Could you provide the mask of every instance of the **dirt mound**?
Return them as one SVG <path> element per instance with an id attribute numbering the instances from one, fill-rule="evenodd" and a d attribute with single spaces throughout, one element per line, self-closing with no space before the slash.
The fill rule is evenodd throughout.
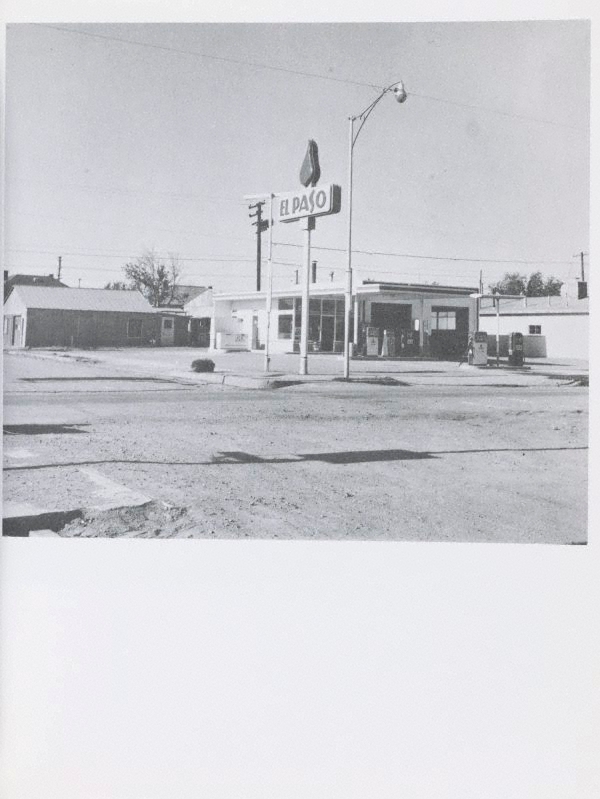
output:
<path id="1" fill-rule="evenodd" d="M 144 538 L 159 537 L 171 537 L 191 525 L 186 508 L 178 507 L 162 501 L 152 501 L 142 505 L 105 510 L 85 510 L 80 517 L 66 525 L 59 532 L 62 537 L 140 537 Z"/>

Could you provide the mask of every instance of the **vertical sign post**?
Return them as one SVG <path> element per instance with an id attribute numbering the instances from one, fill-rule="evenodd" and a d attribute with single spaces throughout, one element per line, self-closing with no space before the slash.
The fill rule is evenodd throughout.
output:
<path id="1" fill-rule="evenodd" d="M 310 251 L 311 249 L 311 233 L 315 226 L 315 218 L 310 216 L 305 219 L 304 228 L 303 272 L 302 295 L 301 330 L 300 349 L 300 357 L 299 374 L 304 375 L 308 374 L 308 335 L 309 313 L 309 289 L 310 283 L 311 261 Z"/>
<path id="2" fill-rule="evenodd" d="M 500 299 L 498 295 L 496 300 L 497 316 L 497 320 L 496 343 L 496 367 L 499 368 L 500 352 Z"/>
<path id="3" fill-rule="evenodd" d="M 266 329 L 265 352 L 264 368 L 267 373 L 270 369 L 270 327 L 272 308 L 272 260 L 273 238 L 273 201 L 274 195 L 270 192 L 269 199 L 269 217 L 268 221 L 269 227 L 268 253 L 267 270 L 268 270 L 267 281 L 266 312 Z"/>

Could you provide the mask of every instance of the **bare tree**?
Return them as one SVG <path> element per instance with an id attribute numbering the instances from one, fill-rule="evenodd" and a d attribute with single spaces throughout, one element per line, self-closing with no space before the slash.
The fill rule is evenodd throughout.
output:
<path id="1" fill-rule="evenodd" d="M 133 262 L 128 263 L 123 267 L 124 273 L 130 285 L 141 292 L 155 308 L 172 302 L 181 276 L 181 267 L 177 256 L 170 254 L 166 261 L 158 257 L 153 250 L 148 250 Z"/>

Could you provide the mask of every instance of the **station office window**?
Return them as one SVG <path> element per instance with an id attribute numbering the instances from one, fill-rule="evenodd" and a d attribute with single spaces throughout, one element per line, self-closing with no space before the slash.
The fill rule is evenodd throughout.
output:
<path id="1" fill-rule="evenodd" d="M 431 330 L 456 330 L 456 312 L 447 310 L 438 310 L 432 309 L 432 317 Z"/>
<path id="2" fill-rule="evenodd" d="M 127 338 L 141 338 L 142 330 L 142 319 L 130 319 L 127 323 Z"/>
<path id="3" fill-rule="evenodd" d="M 534 335 L 541 334 L 541 325 L 529 325 L 529 334 Z"/>
<path id="4" fill-rule="evenodd" d="M 292 339 L 294 307 L 294 298 L 280 298 L 278 301 L 278 339 Z"/>
<path id="5" fill-rule="evenodd" d="M 292 314 L 280 314 L 278 320 L 278 338 L 283 339 L 292 339 Z"/>
<path id="6" fill-rule="evenodd" d="M 173 327 L 173 320 L 171 319 L 164 319 L 163 322 L 163 329 L 167 330 L 171 330 Z"/>

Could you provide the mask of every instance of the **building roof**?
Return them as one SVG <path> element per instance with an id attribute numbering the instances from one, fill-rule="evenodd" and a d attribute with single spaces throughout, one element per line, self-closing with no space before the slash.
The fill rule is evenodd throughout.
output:
<path id="1" fill-rule="evenodd" d="M 191 301 L 208 290 L 207 287 L 191 285 L 179 285 L 175 287 L 173 297 L 169 305 L 174 306 L 182 306 Z"/>
<path id="2" fill-rule="evenodd" d="M 459 286 L 452 286 L 435 284 L 407 283 L 387 281 L 371 280 L 364 280 L 361 287 L 374 287 L 375 290 L 380 291 L 392 292 L 396 291 L 401 292 L 412 292 L 430 294 L 437 294 L 467 296 L 476 292 L 478 288 Z"/>
<path id="3" fill-rule="evenodd" d="M 55 278 L 53 274 L 43 275 L 16 274 L 7 278 L 5 282 L 5 286 L 10 287 L 17 285 L 35 285 L 51 287 L 66 287 L 66 284 L 62 283 L 59 279 Z"/>
<path id="4" fill-rule="evenodd" d="M 42 275 L 16 274 L 6 278 L 4 282 L 4 297 L 6 300 L 16 285 L 30 285 L 52 287 L 67 287 L 66 285 L 52 275 L 54 274 Z"/>
<path id="5" fill-rule="evenodd" d="M 515 316 L 577 314 L 589 314 L 589 297 L 579 300 L 573 297 L 557 296 L 531 297 L 523 297 L 519 299 L 503 299 L 501 294 L 499 312 L 500 316 Z M 482 299 L 480 309 L 480 316 L 495 316 L 497 312 L 492 299 Z"/>
<path id="6" fill-rule="evenodd" d="M 404 283 L 373 281 L 368 280 L 353 286 L 353 295 L 375 295 L 379 293 L 418 294 L 446 297 L 469 297 L 478 290 L 472 287 Z M 310 295 L 314 297 L 335 296 L 344 296 L 346 289 L 345 283 L 318 282 L 310 284 Z M 231 301 L 253 299 L 266 297 L 266 291 L 258 292 L 254 291 L 238 292 L 225 292 L 214 295 L 216 300 Z M 301 296 L 303 290 L 301 284 L 293 284 L 286 288 L 273 290 L 272 295 L 277 298 Z"/>
<path id="7" fill-rule="evenodd" d="M 155 313 L 155 309 L 147 301 L 139 291 L 119 290 L 30 286 L 14 286 L 12 294 L 19 297 L 27 308 L 54 310 L 101 311 L 133 313 Z"/>

